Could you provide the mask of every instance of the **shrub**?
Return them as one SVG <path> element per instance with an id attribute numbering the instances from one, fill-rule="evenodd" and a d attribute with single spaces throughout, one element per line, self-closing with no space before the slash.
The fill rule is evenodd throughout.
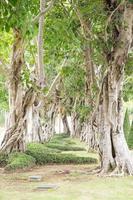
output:
<path id="1" fill-rule="evenodd" d="M 39 165 L 48 164 L 54 164 L 52 163 L 61 164 L 71 164 L 69 163 L 78 164 L 82 164 L 89 163 L 87 164 L 95 163 L 98 161 L 94 158 L 86 157 L 78 157 L 71 154 L 65 154 L 57 152 L 47 148 L 43 145 L 42 144 L 38 144 L 32 143 L 34 144 L 29 144 L 26 152 L 29 156 L 30 155 L 36 159 L 36 164 L 41 164 Z"/>
<path id="2" fill-rule="evenodd" d="M 32 156 L 22 153 L 13 153 L 9 155 L 8 163 L 5 168 L 5 170 L 9 171 L 12 170 L 21 169 L 33 167 L 35 164 L 35 158 L 32 157 Z"/>
<path id="3" fill-rule="evenodd" d="M 8 155 L 6 154 L 0 153 L 0 167 L 2 167 L 6 165 L 8 161 Z"/>
<path id="4" fill-rule="evenodd" d="M 130 149 L 133 149 L 133 120 L 131 126 L 131 127 L 128 138 L 128 145 Z"/>

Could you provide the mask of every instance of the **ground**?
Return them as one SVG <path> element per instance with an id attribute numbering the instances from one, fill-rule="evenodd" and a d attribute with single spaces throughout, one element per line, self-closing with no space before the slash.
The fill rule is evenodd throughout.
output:
<path id="1" fill-rule="evenodd" d="M 3 168 L 0 169 L 0 200 L 133 200 L 133 177 L 99 177 L 90 173 L 90 171 L 96 167 L 96 165 L 89 165 L 51 165 L 37 166 L 29 170 L 23 170 L 9 173 L 5 172 Z M 52 143 L 64 146 L 68 146 L 73 147 L 71 146 L 85 147 L 85 144 L 81 143 L 76 139 L 71 139 L 69 138 L 56 136 L 52 142 Z M 60 153 L 69 153 L 78 156 L 98 158 L 98 155 L 95 153 L 85 151 L 63 151 Z M 42 186 L 45 184 L 53 184 L 59 186 L 55 189 L 42 191 L 36 189 L 38 186 Z M 29 181 L 29 176 L 34 176 L 36 175 L 41 175 L 43 179 L 39 182 L 33 182 Z"/>
<path id="2" fill-rule="evenodd" d="M 29 171 L 18 172 L 12 173 L 6 173 L 0 168 L 0 200 L 127 200 L 133 200 L 133 177 L 112 177 L 114 178 L 109 177 L 103 178 L 95 176 L 90 175 L 89 170 L 95 166 L 83 165 L 48 165 L 46 166 L 38 167 L 34 168 Z M 48 183 L 52 184 L 56 184 L 59 188 L 53 190 L 41 191 L 36 190 L 36 186 L 41 186 Z M 32 175 L 40 175 L 44 178 L 39 182 L 29 182 L 28 177 Z"/>

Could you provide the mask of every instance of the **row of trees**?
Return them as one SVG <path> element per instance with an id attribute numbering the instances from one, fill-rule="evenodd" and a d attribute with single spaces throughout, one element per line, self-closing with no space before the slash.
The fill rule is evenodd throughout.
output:
<path id="1" fill-rule="evenodd" d="M 54 123 L 56 117 L 60 112 L 66 132 L 73 136 L 79 137 L 88 143 L 88 147 L 96 150 L 99 152 L 101 164 L 101 172 L 106 174 L 109 170 L 133 174 L 133 163 L 124 135 L 123 129 L 122 100 L 123 96 L 122 92 L 124 83 L 124 99 L 132 98 L 130 89 L 132 84 L 131 68 L 133 55 L 131 50 L 132 46 L 133 32 L 133 5 L 132 0 L 106 0 L 86 1 L 66 0 L 52 1 L 40 0 L 40 6 L 38 0 L 26 0 L 22 1 L 18 0 L 8 0 L 0 2 L 1 16 L 1 21 L 0 32 L 9 39 L 0 41 L 4 50 L 0 58 L 4 72 L 2 77 L 9 77 L 9 118 L 7 124 L 7 128 L 4 139 L 2 143 L 2 151 L 10 152 L 14 150 L 21 151 L 25 151 L 28 135 L 31 134 L 32 140 L 42 142 L 48 140 L 54 132 Z M 72 130 L 69 129 L 67 118 L 68 114 L 72 118 Z M 11 45 L 13 50 L 11 62 L 9 57 Z M 124 68 L 126 73 L 124 80 Z M 6 47 L 8 49 L 5 54 Z"/>

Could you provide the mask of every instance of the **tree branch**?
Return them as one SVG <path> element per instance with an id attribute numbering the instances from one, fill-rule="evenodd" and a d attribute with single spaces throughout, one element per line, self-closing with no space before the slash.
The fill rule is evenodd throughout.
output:
<path id="1" fill-rule="evenodd" d="M 91 31 L 90 31 L 88 26 L 83 18 L 83 17 L 79 10 L 75 5 L 76 4 L 74 4 L 70 2 L 72 1 L 68 0 L 71 5 L 73 8 L 80 22 L 81 26 L 82 27 L 85 39 L 88 40 L 92 37 L 92 35 Z M 88 33 L 89 39 L 87 36 Z"/>
<path id="2" fill-rule="evenodd" d="M 44 96 L 47 97 L 48 97 L 51 93 L 55 87 L 57 82 L 58 82 L 59 79 L 61 75 L 61 71 L 60 71 L 55 78 L 52 83 L 46 95 Z M 65 58 L 62 64 L 61 69 L 66 65 L 67 58 Z"/>
<path id="3" fill-rule="evenodd" d="M 110 22 L 112 17 L 115 13 L 120 7 L 121 6 L 125 3 L 125 0 L 124 0 L 121 2 L 120 3 L 112 12 L 108 18 L 105 26 L 105 41 L 107 41 L 108 36 L 107 32 L 107 28 Z"/>
<path id="4" fill-rule="evenodd" d="M 56 0 L 51 0 L 51 1 L 48 6 L 48 7 L 44 9 L 45 10 L 41 12 L 33 19 L 32 23 L 36 23 L 42 15 L 45 15 L 52 7 L 55 1 Z"/>

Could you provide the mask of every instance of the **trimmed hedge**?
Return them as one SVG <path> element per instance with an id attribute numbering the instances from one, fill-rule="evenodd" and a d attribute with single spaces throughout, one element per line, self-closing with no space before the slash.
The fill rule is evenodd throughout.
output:
<path id="1" fill-rule="evenodd" d="M 32 156 L 22 153 L 13 153 L 9 155 L 8 163 L 5 168 L 5 170 L 9 171 L 19 169 L 29 168 L 34 166 L 36 161 L 35 158 L 32 157 Z"/>
<path id="2" fill-rule="evenodd" d="M 44 144 L 36 143 L 31 143 L 27 145 L 27 149 L 25 153 L 13 153 L 9 154 L 9 156 L 2 154 L 0 154 L 0 166 L 5 166 L 6 164 L 5 170 L 12 171 L 12 170 L 29 168 L 34 166 L 36 164 L 40 165 L 49 164 L 88 164 L 97 163 L 97 159 L 90 157 L 82 157 L 67 153 L 62 153 L 62 151 L 81 151 L 85 150 L 84 148 L 76 146 L 77 145 L 75 141 L 74 141 L 65 134 L 66 135 L 62 134 L 61 135 L 57 135 L 49 142 Z"/>
<path id="3" fill-rule="evenodd" d="M 53 163 L 60 164 L 87 164 L 97 163 L 97 159 L 88 157 L 79 157 L 72 154 L 66 154 L 54 152 L 52 149 L 52 151 L 41 144 L 34 144 L 36 143 L 28 145 L 28 148 L 26 152 L 29 155 L 35 158 L 36 160 L 36 164 L 41 164 L 39 165 L 48 164 L 55 164 Z"/>
<path id="4" fill-rule="evenodd" d="M 57 149 L 53 149 L 49 148 L 44 144 L 38 143 L 30 143 L 27 145 L 27 149 L 26 153 L 27 153 L 29 149 L 34 149 L 36 151 L 40 151 L 46 153 L 44 152 L 53 153 L 60 153 L 61 151 Z"/>
<path id="5" fill-rule="evenodd" d="M 53 149 L 57 149 L 61 151 L 85 151 L 85 148 L 75 146 L 63 145 L 53 143 L 49 143 L 44 145 L 47 147 Z"/>

